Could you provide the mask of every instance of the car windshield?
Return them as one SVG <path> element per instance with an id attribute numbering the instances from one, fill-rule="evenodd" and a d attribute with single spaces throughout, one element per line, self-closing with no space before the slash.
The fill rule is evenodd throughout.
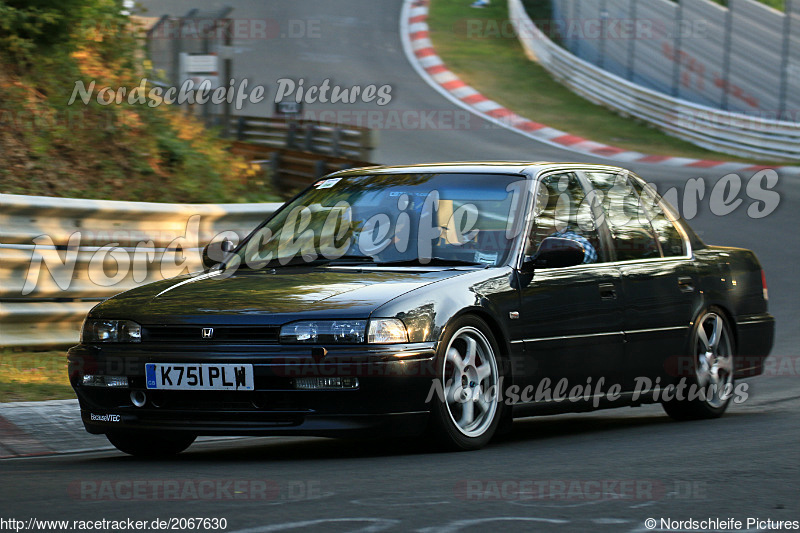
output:
<path id="1" fill-rule="evenodd" d="M 449 173 L 410 173 L 406 174 L 365 174 L 321 179 L 250 236 L 236 254 L 241 265 L 251 268 L 312 263 L 347 264 L 458 266 L 490 267 L 503 264 L 509 256 L 523 210 L 519 207 L 525 180 L 518 175 Z"/>

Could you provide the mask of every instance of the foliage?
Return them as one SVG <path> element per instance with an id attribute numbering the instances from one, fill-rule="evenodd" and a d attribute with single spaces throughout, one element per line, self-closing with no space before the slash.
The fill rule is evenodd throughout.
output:
<path id="1" fill-rule="evenodd" d="M 7 193 L 127 200 L 177 202 L 214 202 L 271 201 L 277 198 L 262 186 L 267 181 L 261 170 L 228 153 L 228 143 L 180 107 L 163 104 L 155 107 L 125 98 L 120 102 L 102 106 L 95 97 L 102 87 L 124 88 L 128 93 L 141 82 L 145 72 L 142 32 L 121 10 L 117 0 L 0 0 L 0 192 Z M 68 104 L 78 82 L 88 88 L 93 81 L 96 88 L 86 104 L 79 98 Z"/>
<path id="2" fill-rule="evenodd" d="M 27 401 L 74 398 L 75 395 L 69 383 L 65 351 L 25 351 L 6 348 L 0 350 L 0 402 Z"/>

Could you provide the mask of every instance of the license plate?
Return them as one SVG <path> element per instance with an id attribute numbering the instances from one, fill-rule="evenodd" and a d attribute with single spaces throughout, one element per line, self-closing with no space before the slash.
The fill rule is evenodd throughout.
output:
<path id="1" fill-rule="evenodd" d="M 146 389 L 175 390 L 241 390 L 250 391 L 254 390 L 253 368 L 251 364 L 165 364 L 147 363 L 145 367 L 146 373 Z"/>

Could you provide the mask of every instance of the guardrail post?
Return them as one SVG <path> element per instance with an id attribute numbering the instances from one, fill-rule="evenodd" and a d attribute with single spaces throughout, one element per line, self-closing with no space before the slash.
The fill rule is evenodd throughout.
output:
<path id="1" fill-rule="evenodd" d="M 312 123 L 307 123 L 304 140 L 304 149 L 307 151 L 314 152 L 314 135 L 316 131 L 316 126 Z"/>
<path id="2" fill-rule="evenodd" d="M 281 155 L 279 151 L 275 151 L 270 154 L 269 163 L 270 175 L 270 180 L 274 188 L 279 191 L 281 190 L 281 177 L 280 173 Z"/>
<path id="3" fill-rule="evenodd" d="M 365 130 L 361 132 L 359 139 L 360 148 L 359 157 L 363 160 L 369 160 L 371 151 L 378 145 L 379 138 L 378 137 L 378 130 Z"/>
<path id="4" fill-rule="evenodd" d="M 779 96 L 778 114 L 777 119 L 781 121 L 786 113 L 786 105 L 789 68 L 790 42 L 791 23 L 793 2 L 792 0 L 785 0 L 785 6 L 782 49 L 781 68 L 781 78 Z M 788 116 L 785 120 L 792 120 Z"/>
<path id="5" fill-rule="evenodd" d="M 342 135 L 342 128 L 337 126 L 334 130 L 332 136 L 332 154 L 339 157 L 342 153 L 340 143 Z"/>
<path id="6" fill-rule="evenodd" d="M 724 55 L 722 69 L 722 75 L 723 85 L 721 107 L 724 110 L 728 110 L 729 106 L 730 63 L 732 44 L 733 18 L 733 4 L 729 3 L 727 7 L 724 43 Z"/>
<path id="7" fill-rule="evenodd" d="M 289 121 L 288 126 L 286 140 L 285 144 L 287 148 L 294 149 L 296 148 L 296 141 L 298 125 L 295 121 Z"/>
<path id="8" fill-rule="evenodd" d="M 314 165 L 314 169 L 316 178 L 319 178 L 323 176 L 327 173 L 327 166 L 325 160 L 317 160 Z"/>
<path id="9" fill-rule="evenodd" d="M 233 24 L 231 19 L 224 19 L 224 44 L 226 52 L 223 62 L 223 85 L 228 85 L 231 81 L 233 77 L 233 60 L 230 56 L 230 52 L 232 45 L 232 38 Z M 226 102 L 223 106 L 224 124 L 223 131 L 223 135 L 226 139 L 230 134 L 230 126 L 233 103 L 226 98 Z"/>
<path id="10" fill-rule="evenodd" d="M 581 2 L 577 0 L 573 1 L 573 19 L 572 23 L 576 24 L 580 23 L 581 10 L 580 8 Z M 580 57 L 580 48 L 581 38 L 579 34 L 573 41 L 573 45 L 574 49 L 573 52 L 576 56 Z"/>
<path id="11" fill-rule="evenodd" d="M 672 90 L 671 94 L 676 97 L 679 96 L 680 79 L 681 61 L 680 63 L 681 53 L 681 35 L 683 28 L 683 2 L 679 0 L 677 7 L 677 13 L 675 21 L 675 34 L 673 40 L 673 63 L 674 61 L 673 71 Z"/>
<path id="12" fill-rule="evenodd" d="M 237 140 L 242 141 L 244 138 L 244 133 L 246 125 L 246 117 L 240 116 L 237 120 L 237 130 L 236 137 L 237 135 Z"/>
<path id="13" fill-rule="evenodd" d="M 608 25 L 607 19 L 609 15 L 607 9 L 607 0 L 600 0 L 600 7 L 599 11 L 600 15 L 600 39 L 598 55 L 598 66 L 601 68 L 605 68 L 605 57 L 607 25 Z"/>
<path id="14" fill-rule="evenodd" d="M 637 38 L 635 37 L 628 40 L 628 52 L 626 77 L 629 81 L 633 81 L 634 73 L 636 45 Z M 638 25 L 637 16 L 637 10 L 638 0 L 630 0 L 630 6 L 628 19 L 634 24 L 634 28 Z"/>

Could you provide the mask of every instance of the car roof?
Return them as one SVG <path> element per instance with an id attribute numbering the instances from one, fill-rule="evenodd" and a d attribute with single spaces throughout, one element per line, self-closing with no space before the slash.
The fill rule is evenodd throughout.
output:
<path id="1" fill-rule="evenodd" d="M 544 171 L 563 170 L 587 170 L 621 172 L 628 172 L 626 169 L 614 166 L 582 163 L 532 161 L 464 161 L 462 162 L 448 162 L 405 165 L 362 167 L 343 170 L 331 174 L 331 176 L 344 177 L 351 175 L 360 175 L 367 172 L 371 174 L 398 174 L 428 172 L 445 173 L 475 173 L 498 174 L 514 174 L 527 175 L 533 177 Z"/>

